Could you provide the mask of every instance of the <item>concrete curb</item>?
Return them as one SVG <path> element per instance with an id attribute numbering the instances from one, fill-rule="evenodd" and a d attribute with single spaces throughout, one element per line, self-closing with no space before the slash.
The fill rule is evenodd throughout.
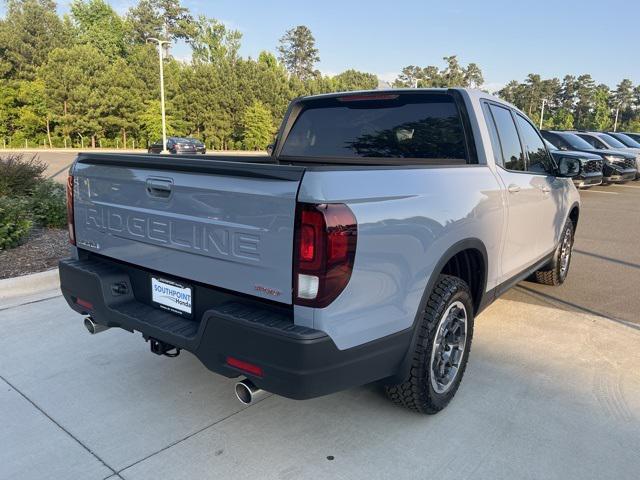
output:
<path id="1" fill-rule="evenodd" d="M 0 280 L 0 308 L 15 304 L 18 298 L 35 297 L 44 294 L 50 296 L 59 290 L 59 280 L 58 269 L 54 268 L 46 271 L 22 276 L 9 278 Z"/>

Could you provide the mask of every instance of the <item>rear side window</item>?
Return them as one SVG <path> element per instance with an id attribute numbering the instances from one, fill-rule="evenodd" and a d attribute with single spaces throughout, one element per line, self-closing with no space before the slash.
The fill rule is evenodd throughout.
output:
<path id="1" fill-rule="evenodd" d="M 608 147 L 601 141 L 596 138 L 596 137 L 589 135 L 578 134 L 578 136 L 584 140 L 590 145 L 595 148 L 600 149 L 608 149 Z"/>
<path id="2" fill-rule="evenodd" d="M 525 161 L 516 127 L 512 116 L 509 110 L 492 104 L 490 110 L 495 121 L 499 139 L 502 149 L 503 165 L 507 170 L 522 171 L 526 170 Z"/>
<path id="3" fill-rule="evenodd" d="M 527 170 L 533 173 L 538 173 L 543 174 L 553 171 L 553 164 L 548 154 L 542 139 L 534 127 L 525 118 L 518 114 L 516 114 L 518 124 L 522 137 L 522 141 L 527 152 L 528 160 L 528 166 Z"/>
<path id="4" fill-rule="evenodd" d="M 432 163 L 467 163 L 464 132 L 458 108 L 453 98 L 448 94 L 376 94 L 312 100 L 306 101 L 285 141 L 280 155 L 293 157 L 346 159 L 353 158 L 381 158 L 424 159 Z"/>

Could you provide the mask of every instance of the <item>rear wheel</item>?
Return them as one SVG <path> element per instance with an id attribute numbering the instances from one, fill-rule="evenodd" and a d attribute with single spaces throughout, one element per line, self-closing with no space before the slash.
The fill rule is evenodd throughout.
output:
<path id="1" fill-rule="evenodd" d="M 535 272 L 535 278 L 538 283 L 554 286 L 559 286 L 566 280 L 571 262 L 572 251 L 574 240 L 574 228 L 573 223 L 570 219 L 566 225 L 561 238 L 560 243 L 555 251 L 553 259 L 542 269 Z"/>
<path id="2" fill-rule="evenodd" d="M 443 409 L 453 398 L 460 384 L 466 367 L 473 334 L 473 303 L 469 289 L 465 282 L 454 276 L 440 275 L 427 303 L 419 328 L 417 341 L 413 351 L 411 367 L 407 378 L 401 383 L 385 387 L 387 396 L 395 403 L 421 413 L 433 414 Z"/>

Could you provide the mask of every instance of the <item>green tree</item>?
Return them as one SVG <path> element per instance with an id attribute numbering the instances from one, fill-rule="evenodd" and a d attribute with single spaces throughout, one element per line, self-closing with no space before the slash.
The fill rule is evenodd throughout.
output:
<path id="1" fill-rule="evenodd" d="M 316 76 L 315 69 L 315 65 L 320 59 L 317 48 L 315 46 L 315 40 L 310 29 L 304 25 L 300 25 L 287 31 L 284 36 L 280 38 L 279 42 L 278 51 L 280 54 L 280 60 L 284 65 L 290 74 L 302 80 L 307 80 Z"/>
<path id="2" fill-rule="evenodd" d="M 628 79 L 623 79 L 617 86 L 615 90 L 610 97 L 611 109 L 619 109 L 619 116 L 618 121 L 619 125 L 628 123 L 634 117 L 634 92 L 633 83 Z"/>
<path id="3" fill-rule="evenodd" d="M 334 90 L 339 91 L 366 90 L 377 88 L 378 83 L 378 79 L 376 75 L 369 73 L 361 72 L 353 69 L 349 69 L 333 77 L 332 80 L 334 84 Z"/>
<path id="4" fill-rule="evenodd" d="M 64 45 L 68 40 L 63 23 L 56 13 L 56 3 L 50 0 L 7 0 L 6 5 L 7 10 L 5 18 L 0 21 L 0 78 L 34 79 L 36 69 L 46 61 L 48 53 L 55 48 Z"/>
<path id="5" fill-rule="evenodd" d="M 446 68 L 441 72 L 442 84 L 443 87 L 458 87 L 465 86 L 465 70 L 460 65 L 456 55 L 444 57 L 442 58 L 447 64 Z"/>
<path id="6" fill-rule="evenodd" d="M 484 84 L 484 80 L 482 72 L 479 66 L 475 63 L 470 63 L 464 70 L 464 84 L 469 87 L 474 88 L 480 88 Z"/>
<path id="7" fill-rule="evenodd" d="M 201 15 L 198 19 L 194 26 L 195 31 L 193 37 L 190 41 L 192 49 L 192 57 L 195 62 L 199 62 L 219 64 L 224 61 L 229 61 L 233 63 L 237 60 L 242 35 L 240 31 L 227 29 L 225 25 L 217 20 Z"/>
<path id="8" fill-rule="evenodd" d="M 111 59 L 123 57 L 126 51 L 125 38 L 125 25 L 120 16 L 103 0 L 74 0 L 71 4 L 71 15 L 78 32 L 79 42 L 92 45 L 105 55 Z"/>
<path id="9" fill-rule="evenodd" d="M 574 111 L 575 123 L 577 128 L 589 128 L 591 112 L 594 106 L 595 83 L 590 74 L 583 74 L 578 77 L 576 81 L 576 99 L 577 99 Z"/>
<path id="10" fill-rule="evenodd" d="M 40 80 L 21 82 L 18 92 L 18 99 L 21 104 L 18 110 L 18 117 L 15 124 L 19 128 L 21 137 L 27 139 L 35 139 L 39 144 L 45 135 L 50 146 L 52 146 L 51 131 L 51 127 L 45 90 L 45 84 Z"/>
<path id="11" fill-rule="evenodd" d="M 593 97 L 594 107 L 589 124 L 590 128 L 597 130 L 608 130 L 611 126 L 612 123 L 611 118 L 611 110 L 609 104 L 609 89 L 604 85 L 599 85 L 596 89 Z"/>
<path id="12" fill-rule="evenodd" d="M 115 80 L 106 76 L 108 63 L 108 58 L 91 45 L 77 45 L 67 49 L 58 48 L 51 52 L 46 64 L 39 70 L 39 75 L 46 86 L 47 103 L 51 106 L 54 115 L 62 127 L 64 137 L 85 143 L 85 138 L 90 139 L 92 147 L 96 145 L 96 140 L 102 136 L 103 132 L 101 120 L 101 108 L 107 85 Z"/>
<path id="13" fill-rule="evenodd" d="M 571 111 L 563 107 L 561 107 L 554 112 L 550 117 L 548 124 L 546 120 L 543 128 L 563 130 L 569 130 L 574 128 L 574 119 Z"/>
<path id="14" fill-rule="evenodd" d="M 404 68 L 392 85 L 396 88 L 416 88 L 461 87 L 468 87 L 477 88 L 482 85 L 484 81 L 480 67 L 476 63 L 471 63 L 466 67 L 462 66 L 455 55 L 442 58 L 446 63 L 445 68 L 441 70 L 436 66 L 431 65 L 426 67 L 420 67 L 411 65 Z"/>
<path id="15" fill-rule="evenodd" d="M 247 108 L 243 116 L 242 122 L 243 136 L 243 145 L 246 149 L 253 150 L 264 150 L 273 138 L 274 130 L 270 112 L 261 102 L 255 101 L 251 106 Z"/>
<path id="16" fill-rule="evenodd" d="M 18 114 L 19 103 L 18 98 L 19 82 L 12 80 L 4 80 L 0 79 L 0 144 L 4 145 L 14 133 L 16 129 L 16 121 Z"/>
<path id="17" fill-rule="evenodd" d="M 145 43 L 147 38 L 154 37 L 175 40 L 190 40 L 194 33 L 194 19 L 189 10 L 181 5 L 179 0 L 140 0 L 137 4 L 129 9 L 125 17 L 128 31 L 132 42 L 140 44 Z"/>

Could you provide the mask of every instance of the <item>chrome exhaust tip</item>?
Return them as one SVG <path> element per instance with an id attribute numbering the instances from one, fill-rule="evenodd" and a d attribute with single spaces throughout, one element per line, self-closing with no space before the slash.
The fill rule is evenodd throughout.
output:
<path id="1" fill-rule="evenodd" d="M 237 398 L 241 403 L 245 405 L 249 405 L 265 397 L 267 393 L 263 390 L 257 387 L 250 379 L 245 379 L 241 381 L 236 383 L 235 388 L 235 393 Z"/>
<path id="2" fill-rule="evenodd" d="M 88 332 L 93 335 L 104 331 L 108 330 L 110 327 L 100 324 L 96 322 L 89 316 L 84 319 L 84 325 Z"/>

